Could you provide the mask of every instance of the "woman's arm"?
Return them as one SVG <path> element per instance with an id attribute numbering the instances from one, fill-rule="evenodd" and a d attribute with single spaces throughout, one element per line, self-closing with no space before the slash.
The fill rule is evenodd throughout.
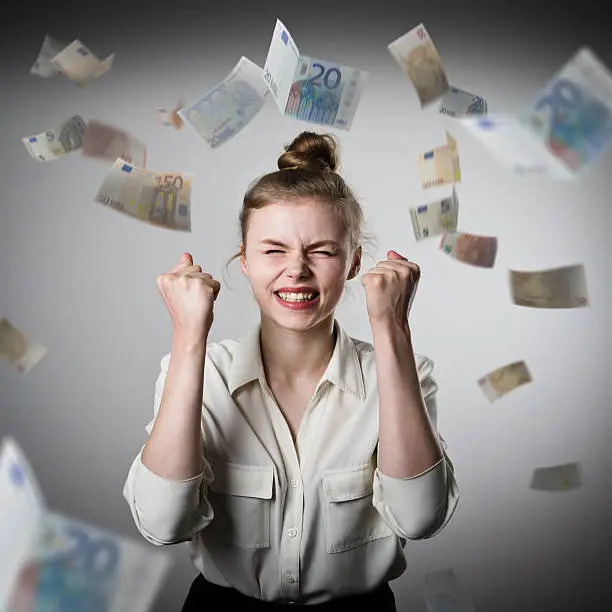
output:
<path id="1" fill-rule="evenodd" d="M 201 429 L 204 368 L 206 353 L 207 338 L 189 338 L 174 335 L 170 359 L 162 397 L 158 413 L 151 433 L 142 453 L 142 464 L 156 475 L 171 480 L 187 480 L 200 474 L 203 470 L 202 457 L 202 433 Z"/>
<path id="2" fill-rule="evenodd" d="M 404 479 L 413 477 L 423 473 L 440 461 L 443 455 L 436 433 L 431 423 L 422 397 L 417 367 L 412 345 L 410 330 L 407 324 L 400 328 L 390 322 L 372 324 L 373 339 L 379 400 L 379 432 L 378 467 L 383 474 L 392 478 Z"/>

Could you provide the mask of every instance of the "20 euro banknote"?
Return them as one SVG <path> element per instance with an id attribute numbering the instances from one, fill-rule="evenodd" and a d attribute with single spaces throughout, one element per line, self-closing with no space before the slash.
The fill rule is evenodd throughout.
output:
<path id="1" fill-rule="evenodd" d="M 7 609 L 11 612 L 59 611 L 64 612 L 147 612 L 171 565 L 170 556 L 166 553 L 152 552 L 148 546 L 131 541 L 109 531 L 57 513 L 47 511 L 43 516 L 35 539 L 13 585 Z"/>
<path id="2" fill-rule="evenodd" d="M 612 74 L 597 56 L 589 48 L 585 47 L 579 50 L 568 62 L 544 87 L 533 104 L 524 109 L 519 116 L 519 121 L 543 144 L 550 155 L 560 162 L 573 174 L 579 175 L 612 145 Z"/>
<path id="3" fill-rule="evenodd" d="M 286 115 L 296 119 L 346 130 L 350 129 L 368 76 L 368 72 L 326 60 L 301 55 L 290 33 L 280 20 L 277 21 L 264 67 L 263 77 L 279 108 Z"/>
<path id="4" fill-rule="evenodd" d="M 262 69 L 250 60 L 243 56 L 225 79 L 197 100 L 176 111 L 179 118 L 193 128 L 212 148 L 217 148 L 233 137 L 255 118 L 265 104 L 268 91 L 262 79 Z"/>

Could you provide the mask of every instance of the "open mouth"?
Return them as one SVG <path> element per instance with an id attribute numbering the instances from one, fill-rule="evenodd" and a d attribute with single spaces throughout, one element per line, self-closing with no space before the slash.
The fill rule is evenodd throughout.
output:
<path id="1" fill-rule="evenodd" d="M 275 295 L 281 300 L 289 304 L 307 304 L 316 301 L 320 295 L 319 292 L 299 293 L 289 293 L 274 291 Z"/>

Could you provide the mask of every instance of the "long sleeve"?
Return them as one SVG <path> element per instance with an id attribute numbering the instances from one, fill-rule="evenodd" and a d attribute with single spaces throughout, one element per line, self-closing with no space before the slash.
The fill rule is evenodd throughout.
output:
<path id="1" fill-rule="evenodd" d="M 149 470 L 141 461 L 142 448 L 131 465 L 123 490 L 123 495 L 128 504 L 137 528 L 144 538 L 155 545 L 175 544 L 189 540 L 212 521 L 214 514 L 206 495 L 207 489 L 213 479 L 212 470 L 202 451 L 204 470 L 192 479 L 177 481 L 163 478 Z M 161 371 L 155 384 L 154 417 L 146 427 L 147 434 L 151 433 L 159 409 L 170 357 L 169 353 L 161 359 Z"/>
<path id="2" fill-rule="evenodd" d="M 431 538 L 441 531 L 449 521 L 458 505 L 459 497 L 459 489 L 455 477 L 453 464 L 446 452 L 447 445 L 438 432 L 444 456 L 433 466 L 422 473 L 410 478 L 402 479 L 389 477 L 376 468 L 374 475 L 373 490 L 373 504 L 385 522 L 394 533 L 401 538 L 413 540 Z M 437 432 L 437 410 L 436 395 L 438 387 L 431 373 L 433 366 L 431 360 L 425 358 L 421 363 L 419 371 L 423 396 L 430 419 Z"/>

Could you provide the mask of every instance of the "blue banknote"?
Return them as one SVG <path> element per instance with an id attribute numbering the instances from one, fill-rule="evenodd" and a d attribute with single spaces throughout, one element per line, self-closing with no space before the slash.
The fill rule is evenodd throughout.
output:
<path id="1" fill-rule="evenodd" d="M 42 522 L 37 540 L 26 563 L 22 567 L 15 583 L 9 609 L 13 612 L 111 612 L 119 576 L 120 546 L 118 538 L 72 519 L 68 519 L 56 514 L 48 513 Z"/>
<path id="2" fill-rule="evenodd" d="M 290 33 L 281 21 L 277 20 L 270 46 L 263 70 L 263 80 L 284 115 L 320 125 L 327 125 L 346 130 L 350 128 L 368 76 L 367 72 L 332 62 L 301 55 Z"/>
<path id="3" fill-rule="evenodd" d="M 590 49 L 584 47 L 578 51 L 541 91 L 534 103 L 523 110 L 518 117 L 521 123 L 537 138 L 545 145 L 549 152 L 574 173 L 578 175 L 612 145 L 612 74 Z"/>
<path id="4" fill-rule="evenodd" d="M 242 57 L 229 75 L 219 84 L 196 101 L 184 107 L 177 113 L 182 120 L 196 130 L 212 149 L 221 146 L 245 127 L 259 112 L 264 106 L 268 92 L 267 88 L 262 78 L 262 69 L 247 58 Z"/>
<path id="5" fill-rule="evenodd" d="M 363 87 L 364 76 L 362 71 L 343 66 L 322 60 L 301 56 L 297 65 L 293 81 L 290 87 L 285 109 L 285 114 L 294 118 L 323 125 L 328 125 L 343 129 L 349 129 L 355 111 L 360 99 Z"/>

